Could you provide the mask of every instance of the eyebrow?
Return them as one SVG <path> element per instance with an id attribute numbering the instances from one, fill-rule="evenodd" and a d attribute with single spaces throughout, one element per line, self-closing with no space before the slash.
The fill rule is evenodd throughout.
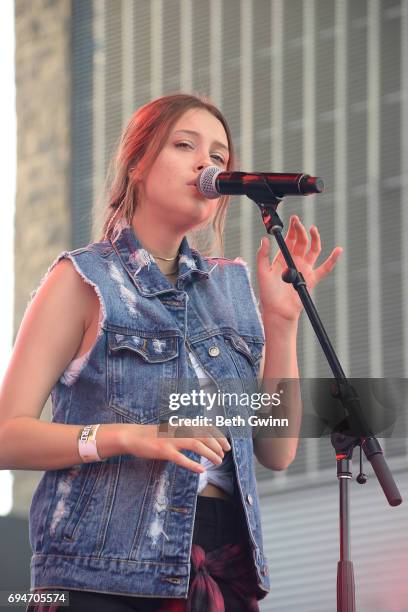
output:
<path id="1" fill-rule="evenodd" d="M 186 133 L 189 134 L 200 137 L 202 135 L 196 131 L 192 130 L 186 130 L 182 129 L 174 132 L 176 134 L 180 132 Z M 214 139 L 213 144 L 214 144 L 219 148 L 221 148 L 229 152 L 229 147 L 224 144 Z"/>

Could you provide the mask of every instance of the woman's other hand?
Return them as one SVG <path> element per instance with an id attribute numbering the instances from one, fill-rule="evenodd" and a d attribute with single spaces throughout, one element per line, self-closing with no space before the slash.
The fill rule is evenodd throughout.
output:
<path id="1" fill-rule="evenodd" d="M 274 315 L 286 320 L 296 320 L 302 311 L 303 307 L 297 292 L 292 285 L 282 280 L 282 274 L 288 268 L 280 251 L 274 258 L 271 264 L 269 259 L 270 247 L 268 238 L 264 236 L 261 241 L 261 245 L 257 253 L 257 269 L 260 299 L 260 304 L 262 315 Z M 319 231 L 315 225 L 310 227 L 310 243 L 306 229 L 297 216 L 291 216 L 287 234 L 285 238 L 285 242 L 299 271 L 304 277 L 308 290 L 312 291 L 317 284 L 328 274 L 332 271 L 343 250 L 340 246 L 335 248 L 328 257 L 320 266 L 314 267 L 321 252 L 321 243 Z"/>

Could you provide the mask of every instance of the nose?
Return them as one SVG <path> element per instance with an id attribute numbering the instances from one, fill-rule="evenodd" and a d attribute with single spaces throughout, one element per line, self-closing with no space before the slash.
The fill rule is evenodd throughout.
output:
<path id="1" fill-rule="evenodd" d="M 209 166 L 213 165 L 211 158 L 208 156 L 202 156 L 198 162 L 197 160 L 196 167 L 196 171 L 199 172 L 200 172 L 205 168 Z"/>

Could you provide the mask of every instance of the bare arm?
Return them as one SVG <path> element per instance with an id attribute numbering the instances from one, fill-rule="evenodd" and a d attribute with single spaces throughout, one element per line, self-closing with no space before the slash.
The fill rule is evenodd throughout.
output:
<path id="1" fill-rule="evenodd" d="M 53 268 L 26 311 L 17 336 L 10 363 L 0 388 L 0 469 L 22 469 L 45 470 L 65 468 L 82 462 L 78 449 L 77 438 L 82 426 L 43 422 L 39 419 L 50 392 L 79 349 L 85 332 L 91 324 L 92 315 L 100 305 L 93 288 L 84 282 L 69 260 L 62 260 Z M 204 471 L 200 465 L 178 451 L 189 448 L 217 463 L 228 446 L 226 439 L 212 437 L 192 438 L 158 438 L 156 425 L 112 424 L 102 424 L 97 431 L 98 454 L 102 459 L 121 454 L 133 454 L 140 457 L 170 460 L 196 472 Z"/>
<path id="2" fill-rule="evenodd" d="M 31 417 L 16 417 L 5 422 L 0 431 L 0 469 L 52 470 L 66 468 L 83 462 L 78 451 L 78 433 L 83 428 L 79 425 L 70 425 L 41 421 Z M 121 442 L 124 426 L 120 424 L 105 424 L 100 426 L 97 437 L 98 445 L 98 452 L 102 458 L 122 454 Z"/>
<path id="3" fill-rule="evenodd" d="M 78 350 L 85 332 L 91 320 L 91 313 L 99 306 L 98 299 L 93 289 L 83 281 L 69 260 L 62 260 L 52 270 L 26 311 L 18 333 L 9 365 L 0 388 L 0 469 L 54 469 L 71 466 L 82 461 L 78 453 L 77 438 L 81 426 L 50 423 L 38 420 L 53 387 Z M 101 426 L 98 432 L 98 444 L 105 457 L 121 453 L 120 428 L 115 424 Z"/>
<path id="4" fill-rule="evenodd" d="M 281 406 L 264 409 L 257 412 L 261 417 L 271 414 L 275 417 L 287 418 L 289 422 L 289 430 L 279 437 L 279 431 L 270 426 L 261 428 L 254 437 L 254 453 L 260 463 L 265 467 L 272 470 L 283 470 L 287 468 L 295 457 L 298 444 L 298 435 L 301 423 L 301 401 L 298 380 L 299 375 L 296 354 L 297 321 L 288 323 L 271 318 L 265 320 L 266 340 L 263 357 L 260 368 L 261 392 L 265 392 L 270 396 L 277 391 L 277 383 L 286 379 L 285 392 L 285 400 Z"/>

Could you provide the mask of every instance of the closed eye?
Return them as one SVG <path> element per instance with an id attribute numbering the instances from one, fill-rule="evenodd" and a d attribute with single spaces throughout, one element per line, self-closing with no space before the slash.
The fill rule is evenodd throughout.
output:
<path id="1" fill-rule="evenodd" d="M 175 146 L 179 148 L 188 148 L 192 149 L 193 147 L 190 143 L 186 142 L 180 142 L 175 144 Z"/>
<path id="2" fill-rule="evenodd" d="M 214 154 L 210 157 L 217 158 L 218 158 L 220 164 L 225 165 L 225 160 L 222 158 L 223 157 L 217 154 Z"/>
<path id="3" fill-rule="evenodd" d="M 188 142 L 178 142 L 180 143 L 175 143 L 176 148 L 187 148 L 192 149 L 194 148 L 192 144 Z M 219 164 L 224 165 L 225 165 L 225 161 L 223 157 L 220 155 L 216 154 L 212 154 L 211 156 L 214 160 L 215 158 Z"/>

